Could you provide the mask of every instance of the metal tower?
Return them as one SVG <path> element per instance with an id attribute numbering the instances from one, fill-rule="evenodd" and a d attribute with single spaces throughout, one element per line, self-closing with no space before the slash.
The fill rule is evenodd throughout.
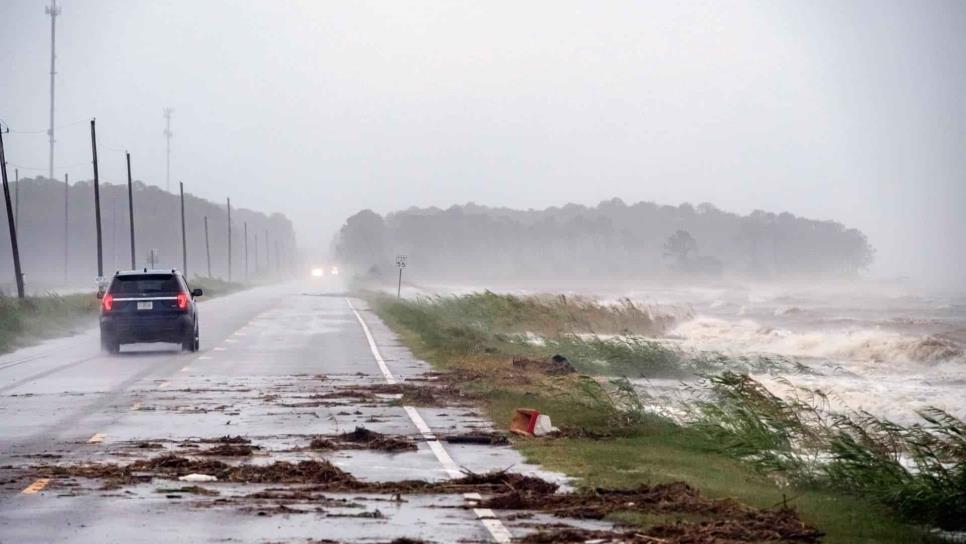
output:
<path id="1" fill-rule="evenodd" d="M 50 120 L 48 132 L 49 140 L 49 162 L 48 179 L 53 179 L 55 137 L 54 132 L 55 112 L 54 108 L 55 88 L 55 25 L 56 17 L 60 14 L 61 10 L 57 5 L 56 0 L 52 0 L 51 6 L 45 7 L 45 13 L 51 17 L 51 44 L 50 67 Z"/>
<path id="2" fill-rule="evenodd" d="M 173 134 L 170 129 L 171 120 L 171 116 L 174 110 L 171 108 L 164 108 L 163 113 L 166 123 L 166 127 L 163 133 L 166 139 L 166 191 L 170 193 L 170 150 L 171 152 L 170 144 Z"/>

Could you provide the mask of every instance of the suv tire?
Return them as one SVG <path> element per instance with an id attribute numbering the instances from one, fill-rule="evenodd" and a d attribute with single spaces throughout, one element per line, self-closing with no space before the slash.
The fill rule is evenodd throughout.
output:
<path id="1" fill-rule="evenodd" d="M 109 354 L 115 354 L 119 353 L 120 347 L 119 342 L 114 339 L 109 335 L 102 333 L 101 338 L 101 344 L 103 351 Z"/>
<path id="2" fill-rule="evenodd" d="M 182 347 L 183 351 L 196 352 L 200 349 L 200 341 L 199 334 L 197 326 L 196 326 L 193 332 L 187 337 L 183 339 L 182 343 Z"/>

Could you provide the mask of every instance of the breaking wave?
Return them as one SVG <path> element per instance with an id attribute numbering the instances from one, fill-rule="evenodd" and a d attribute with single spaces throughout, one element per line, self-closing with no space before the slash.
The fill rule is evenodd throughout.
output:
<path id="1" fill-rule="evenodd" d="M 729 321 L 713 318 L 699 317 L 681 324 L 670 331 L 667 337 L 687 349 L 716 351 L 724 353 L 767 353 L 795 357 L 819 358 L 855 361 L 917 363 L 966 362 L 966 354 L 963 347 L 952 340 L 936 335 L 916 336 L 871 329 L 848 330 L 827 332 L 794 332 L 781 328 L 763 326 L 752 320 Z"/>

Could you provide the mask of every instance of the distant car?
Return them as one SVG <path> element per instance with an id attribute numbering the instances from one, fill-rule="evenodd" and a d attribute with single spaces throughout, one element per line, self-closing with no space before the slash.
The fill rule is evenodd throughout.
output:
<path id="1" fill-rule="evenodd" d="M 121 344 L 140 342 L 171 342 L 180 343 L 184 351 L 198 351 L 200 344 L 198 313 L 195 298 L 204 295 L 201 289 L 191 289 L 183 275 L 177 270 L 153 270 L 145 269 L 138 271 L 117 271 L 105 293 L 97 293 L 101 300 L 100 319 L 101 346 L 108 353 L 118 353 Z"/>
<path id="2" fill-rule="evenodd" d="M 330 272 L 331 275 L 339 275 L 339 268 L 336 266 L 332 266 Z"/>

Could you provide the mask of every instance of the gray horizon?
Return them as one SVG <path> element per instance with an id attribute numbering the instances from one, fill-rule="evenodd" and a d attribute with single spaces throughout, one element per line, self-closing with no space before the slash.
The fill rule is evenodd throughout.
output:
<path id="1" fill-rule="evenodd" d="M 283 2 L 62 0 L 57 21 L 56 178 L 91 179 L 88 119 L 97 117 L 101 180 L 124 182 L 124 150 L 131 151 L 134 178 L 165 187 L 163 107 L 172 107 L 172 190 L 183 180 L 187 192 L 221 203 L 229 195 L 234 206 L 286 214 L 294 223 L 301 247 L 321 254 L 347 216 L 367 207 L 382 214 L 415 206 L 448 207 L 466 202 L 523 209 L 608 200 L 703 203 L 745 215 L 757 209 L 839 222 L 866 232 L 878 255 L 868 274 L 876 278 L 909 276 L 919 285 L 966 290 L 966 219 L 966 3 L 954 1 L 695 2 L 684 5 L 649 2 L 354 3 L 334 6 L 304 0 Z M 4 135 L 9 177 L 46 175 L 50 38 L 49 0 L 8 0 L 0 4 L 0 121 L 13 132 Z"/>

